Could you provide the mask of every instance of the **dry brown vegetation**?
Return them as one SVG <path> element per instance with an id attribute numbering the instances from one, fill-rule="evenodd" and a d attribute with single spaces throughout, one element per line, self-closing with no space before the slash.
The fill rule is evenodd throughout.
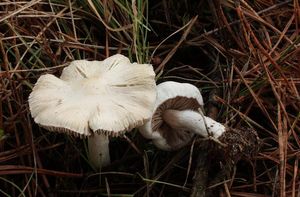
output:
<path id="1" fill-rule="evenodd" d="M 142 138 L 137 131 L 130 132 L 123 139 L 112 139 L 111 152 L 113 163 L 99 172 L 93 171 L 87 161 L 84 140 L 64 135 L 49 132 L 37 126 L 30 117 L 27 100 L 29 94 L 38 77 L 46 72 L 59 75 L 63 67 L 75 59 L 102 59 L 112 54 L 121 53 L 130 56 L 132 60 L 142 62 L 151 61 L 158 76 L 158 82 L 172 80 L 192 83 L 201 89 L 207 103 L 206 111 L 212 103 L 217 109 L 216 119 L 233 127 L 249 127 L 256 130 L 263 144 L 256 157 L 239 160 L 230 170 L 221 169 L 225 166 L 218 158 L 209 154 L 203 154 L 203 160 L 209 159 L 212 164 L 208 170 L 208 180 L 212 180 L 218 170 L 222 176 L 204 185 L 205 196 L 237 196 L 241 197 L 280 196 L 300 197 L 300 171 L 299 167 L 300 145 L 300 92 L 300 38 L 299 33 L 300 9 L 298 0 L 237 0 L 163 1 L 89 0 L 80 1 L 44 0 L 20 1 L 4 0 L 0 1 L 0 63 L 1 67 L 0 144 L 0 196 L 189 196 L 192 191 L 195 168 L 201 149 L 201 139 L 180 150 L 171 153 L 158 150 L 148 141 Z"/>

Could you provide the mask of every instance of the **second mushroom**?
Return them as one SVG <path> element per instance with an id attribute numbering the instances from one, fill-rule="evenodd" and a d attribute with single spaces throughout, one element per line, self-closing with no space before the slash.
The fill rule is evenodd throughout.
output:
<path id="1" fill-rule="evenodd" d="M 157 97 L 152 117 L 146 124 L 139 128 L 140 133 L 146 138 L 152 139 L 154 144 L 159 148 L 163 150 L 175 150 L 181 148 L 191 141 L 192 137 L 196 134 L 206 137 L 207 136 L 218 138 L 226 131 L 226 127 L 220 123 L 204 115 L 199 109 L 203 109 L 203 101 L 202 96 L 197 87 L 187 83 L 180 83 L 171 81 L 167 81 L 157 85 Z"/>

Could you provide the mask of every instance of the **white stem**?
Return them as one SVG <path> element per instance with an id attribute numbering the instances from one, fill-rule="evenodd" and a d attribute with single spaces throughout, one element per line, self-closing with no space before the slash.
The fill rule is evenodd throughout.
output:
<path id="1" fill-rule="evenodd" d="M 93 135 L 88 137 L 88 142 L 89 156 L 89 160 L 94 167 L 98 169 L 99 169 L 104 166 L 106 166 L 110 164 L 109 144 L 109 141 L 108 136 L 103 135 L 99 134 L 95 134 Z"/>
<path id="2" fill-rule="evenodd" d="M 184 129 L 206 137 L 207 137 L 209 133 L 211 135 L 216 138 L 220 137 L 226 129 L 223 125 L 210 118 L 203 115 L 198 112 L 193 111 L 189 110 L 177 111 L 179 110 L 166 110 L 163 115 L 163 120 L 173 128 L 178 129 Z"/>

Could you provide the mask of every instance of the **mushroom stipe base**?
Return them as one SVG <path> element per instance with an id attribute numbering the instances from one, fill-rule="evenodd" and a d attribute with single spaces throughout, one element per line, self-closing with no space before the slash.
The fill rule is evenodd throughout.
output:
<path id="1" fill-rule="evenodd" d="M 249 159 L 254 157 L 258 152 L 261 146 L 261 141 L 258 137 L 257 133 L 254 129 L 250 128 L 242 128 L 238 129 L 234 128 L 226 128 L 226 132 L 225 132 L 218 138 L 220 142 L 221 142 L 227 146 L 222 148 L 224 152 L 224 157 L 229 159 L 235 162 L 239 161 L 242 158 Z"/>
<path id="2" fill-rule="evenodd" d="M 213 191 L 207 187 L 209 186 L 216 185 L 224 181 L 224 177 L 231 172 L 233 167 L 237 162 L 243 158 L 249 160 L 253 158 L 258 153 L 261 146 L 261 141 L 258 137 L 257 133 L 254 129 L 248 128 L 238 128 L 240 129 L 226 127 L 226 132 L 224 132 L 217 140 L 221 142 L 219 143 L 208 141 L 199 141 L 199 145 L 197 153 L 197 164 L 194 175 L 193 180 L 194 184 L 193 185 L 191 197 L 202 196 L 213 196 L 215 195 L 210 193 Z M 219 162 L 222 162 L 222 168 L 220 168 Z"/>

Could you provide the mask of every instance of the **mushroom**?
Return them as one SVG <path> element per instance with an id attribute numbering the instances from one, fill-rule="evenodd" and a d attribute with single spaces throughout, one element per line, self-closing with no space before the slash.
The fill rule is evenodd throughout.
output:
<path id="1" fill-rule="evenodd" d="M 201 109 L 203 109 L 203 101 L 202 96 L 198 88 L 193 85 L 186 83 L 180 83 L 171 81 L 167 81 L 157 85 L 157 98 L 154 107 L 152 118 L 138 129 L 145 138 L 152 139 L 154 144 L 159 148 L 163 150 L 175 150 L 181 148 L 191 141 L 192 137 L 196 134 L 200 135 L 204 137 L 211 136 L 217 138 L 221 136 L 226 130 L 225 126 L 208 117 L 203 115 Z"/>
<path id="2" fill-rule="evenodd" d="M 122 55 L 118 54 L 108 58 L 103 61 L 98 61 L 76 60 L 63 70 L 60 79 L 50 74 L 42 75 L 38 80 L 29 96 L 29 106 L 31 114 L 35 122 L 48 130 L 67 133 L 77 136 L 88 136 L 89 159 L 92 165 L 97 168 L 110 164 L 109 147 L 109 136 L 119 136 L 132 129 L 141 125 L 151 117 L 156 95 L 155 74 L 150 64 L 139 64 L 135 63 L 131 64 L 128 58 Z"/>

